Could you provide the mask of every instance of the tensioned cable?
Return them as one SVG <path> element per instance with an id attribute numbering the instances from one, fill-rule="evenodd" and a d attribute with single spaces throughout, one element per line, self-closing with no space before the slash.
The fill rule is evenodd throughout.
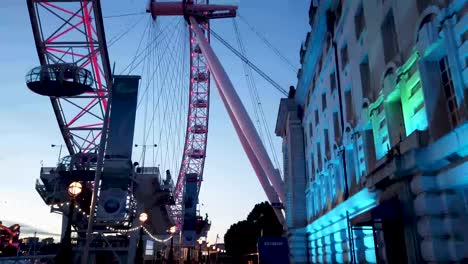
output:
<path id="1" fill-rule="evenodd" d="M 259 124 L 260 131 L 263 129 L 267 139 L 263 141 L 269 140 L 263 143 L 268 143 L 271 152 L 276 166 L 280 169 L 280 164 L 278 158 L 278 156 L 274 147 L 273 141 L 270 133 L 268 133 L 269 129 L 268 128 L 268 123 L 265 116 L 256 84 L 252 75 L 251 69 L 244 63 L 243 64 L 244 68 L 244 72 L 246 77 L 249 88 L 251 91 L 251 100 L 254 101 L 254 109 L 258 108 L 257 112 L 261 119 L 263 126 Z M 246 56 L 246 51 L 238 28 L 237 21 L 234 19 L 232 19 L 235 33 L 242 55 Z"/>
<path id="2" fill-rule="evenodd" d="M 141 98 L 143 98 L 146 94 L 149 88 L 149 87 L 154 80 L 155 75 L 156 71 L 157 70 L 153 70 L 153 71 L 150 75 L 152 76 L 148 83 L 147 84 L 143 93 L 140 98 L 138 105 L 137 104 L 137 109 L 138 109 L 141 103 Z M 167 51 L 167 47 L 168 48 L 171 41 L 167 41 L 163 49 Z M 158 61 L 157 69 L 159 69 L 159 67 L 163 61 L 162 59 Z M 164 55 L 168 54 L 170 54 L 169 52 L 165 52 Z M 169 68 L 166 68 L 166 70 L 169 70 Z M 175 31 L 174 31 L 172 32 L 177 32 Z M 162 57 L 165 58 L 164 56 Z M 158 46 L 157 44 L 156 46 Z"/>
<path id="3" fill-rule="evenodd" d="M 157 99 L 155 95 L 156 90 L 152 92 L 155 101 L 152 106 L 152 115 L 151 119 L 154 120 L 159 103 L 161 100 L 166 101 L 173 101 L 171 100 L 165 100 L 163 99 L 169 98 L 168 90 L 172 90 L 173 85 L 167 85 L 167 79 L 171 74 L 167 74 L 172 70 L 173 73 L 175 69 L 180 68 L 175 65 L 174 61 L 181 61 L 172 59 L 173 57 L 174 51 L 179 45 L 173 43 L 179 43 L 178 40 L 174 42 L 172 37 L 171 40 L 165 42 L 166 46 L 163 51 L 156 53 L 157 49 L 151 49 L 149 59 L 145 63 L 152 60 L 154 66 L 156 63 L 156 59 L 154 54 L 163 54 L 162 58 L 157 58 L 157 65 L 155 66 L 146 67 L 147 71 L 150 67 L 154 74 L 149 74 L 152 78 L 148 80 L 146 84 L 146 88 L 150 88 L 151 84 L 155 85 L 154 79 L 164 75 L 166 79 L 156 85 L 162 88 L 162 93 L 159 93 Z M 146 134 L 144 138 L 144 142 L 146 142 L 150 135 L 149 131 L 153 129 L 153 134 L 155 129 L 153 128 L 154 124 L 153 120 L 146 129 Z M 163 138 L 162 133 L 167 131 L 167 127 L 164 131 L 164 125 L 162 130 L 160 128 L 160 138 Z M 155 164 L 157 154 L 153 154 L 153 164 Z M 165 68 L 166 74 L 161 73 Z M 143 122 L 148 123 L 148 118 Z M 175 39 L 180 39 L 180 33 L 177 38 Z M 160 148 L 158 147 L 156 151 L 157 153 Z M 173 33 L 177 32 L 177 30 L 174 30 Z M 166 67 L 158 67 L 161 65 Z M 159 72 L 155 75 L 154 72 Z M 174 45 L 168 45 L 172 43 Z M 162 45 L 158 45 L 158 49 L 159 47 Z M 156 139 L 152 140 L 156 142 Z M 142 102 L 140 99 L 140 103 Z M 158 111 L 159 113 L 162 111 Z M 163 163 L 163 167 L 165 166 Z"/>
<path id="4" fill-rule="evenodd" d="M 169 26 L 168 24 L 165 29 L 161 31 L 161 33 L 156 36 L 154 40 L 147 45 L 134 59 L 124 70 L 124 71 L 130 66 L 132 66 L 133 67 L 129 69 L 128 74 L 129 74 L 142 63 L 145 59 L 146 58 L 143 58 L 137 63 L 135 65 L 133 64 L 136 59 L 146 52 L 146 50 L 150 49 L 155 48 L 154 45 L 156 45 L 162 41 L 156 41 L 159 36 L 167 37 L 171 31 L 172 30 L 168 30 Z M 167 34 L 163 35 L 161 35 L 165 33 Z M 174 32 L 173 29 L 172 32 Z"/>
<path id="5" fill-rule="evenodd" d="M 135 12 L 137 13 L 133 13 L 119 14 L 115 15 L 103 16 L 103 18 L 116 18 L 129 16 L 133 16 L 147 14 L 146 12 Z"/>
<path id="6" fill-rule="evenodd" d="M 153 105 L 153 109 L 159 108 L 159 104 L 161 100 L 161 97 L 163 102 L 165 100 L 167 92 L 170 88 L 168 89 L 164 89 L 162 88 L 167 88 L 166 82 L 166 78 L 164 78 L 164 80 L 162 76 L 166 77 L 168 76 L 167 72 L 169 71 L 169 67 L 165 67 L 166 70 L 163 75 L 163 71 L 162 67 L 158 67 L 156 76 L 160 77 L 163 81 L 159 81 L 159 87 L 161 91 L 159 97 L 158 95 L 157 102 Z M 159 127 L 162 126 L 158 123 L 159 132 L 158 137 L 158 141 L 157 139 L 158 144 L 161 144 L 162 133 L 164 132 L 164 127 Z M 157 149 L 155 155 L 154 159 L 154 163 L 155 163 L 160 151 L 162 147 Z M 154 121 L 156 116 L 155 114 L 155 110 L 153 110 L 153 114 L 151 124 L 153 127 L 155 123 Z M 162 111 L 158 111 L 157 116 L 158 116 L 158 120 L 162 120 Z M 163 63 L 163 65 L 167 66 L 171 66 L 174 64 L 168 62 L 172 62 L 174 61 L 171 61 Z M 164 50 L 164 55 L 165 55 L 169 54 L 168 50 Z M 156 130 L 156 127 L 154 127 L 153 130 Z M 169 60 L 169 57 L 167 57 L 167 60 Z M 175 38 L 178 39 L 178 37 Z"/>
<path id="7" fill-rule="evenodd" d="M 286 96 L 288 95 L 287 91 L 283 88 L 266 74 L 261 70 L 254 64 L 233 47 L 219 35 L 211 29 L 210 30 L 212 36 L 213 36 L 220 42 L 249 66 L 255 71 L 263 78 L 268 81 L 271 85 L 281 93 Z"/>
<path id="8" fill-rule="evenodd" d="M 123 30 L 119 33 L 114 36 L 115 37 L 110 38 L 109 42 L 107 47 L 109 48 L 113 45 L 124 36 L 127 34 L 134 28 L 143 20 L 144 16 L 141 17 L 141 18 L 137 20 L 134 24 L 132 24 L 127 28 Z"/>
<path id="9" fill-rule="evenodd" d="M 255 83 L 253 82 L 250 69 L 243 61 L 242 63 L 243 69 L 246 80 L 248 90 L 256 122 L 257 122 L 259 134 L 262 141 L 265 142 L 264 136 L 263 133 L 263 128 L 261 125 L 258 108 L 259 108 L 258 104 L 261 103 L 256 100 L 255 101 L 255 96 L 253 94 L 254 89 L 256 89 Z M 233 24 L 236 35 L 236 38 L 238 46 L 243 55 L 247 54 L 246 53 L 245 49 L 242 43 L 239 35 L 237 30 L 237 25 L 233 19 Z"/>
<path id="10" fill-rule="evenodd" d="M 146 141 L 144 140 L 146 136 L 147 130 L 146 128 L 147 124 L 146 119 L 147 121 L 148 107 L 148 97 L 143 97 L 143 98 L 145 102 L 143 124 L 142 148 L 142 152 L 139 160 L 143 168 L 146 160 Z M 146 76 L 150 77 L 148 72 L 150 67 L 149 62 L 152 49 L 147 49 L 144 56 L 145 60 L 142 67 L 142 74 L 139 74 L 143 76 L 144 76 L 145 70 L 146 68 Z M 148 37 L 147 38 L 147 46 L 149 45 L 152 38 L 152 32 L 154 31 L 150 31 L 150 33 Z M 137 51 L 139 48 L 138 46 Z"/>
<path id="11" fill-rule="evenodd" d="M 170 91 L 174 91 L 171 94 L 170 92 L 171 98 L 167 101 L 174 102 L 170 104 L 170 111 L 168 112 L 169 104 L 166 104 L 164 112 L 166 117 L 169 112 L 169 125 L 167 126 L 166 141 L 166 148 L 169 148 L 169 142 L 170 144 L 170 149 L 172 149 L 172 155 L 173 156 L 169 157 L 169 151 L 166 152 L 165 161 L 167 163 L 169 158 L 172 158 L 173 162 L 175 162 L 176 148 L 175 144 L 179 139 L 175 133 L 179 130 L 179 126 L 176 121 L 177 113 L 181 111 L 180 108 L 178 112 L 175 108 L 176 106 L 177 95 L 180 99 L 182 92 L 182 88 L 181 81 L 185 78 L 182 78 L 184 62 L 183 57 L 179 56 L 184 54 L 180 52 L 178 52 L 179 57 L 175 59 L 178 62 L 176 67 L 178 70 L 175 74 L 173 73 Z M 178 50 L 183 49 L 179 45 L 183 45 L 184 41 L 185 41 L 183 32 L 181 31 L 182 37 L 180 42 L 179 40 Z"/>
<path id="12" fill-rule="evenodd" d="M 151 77 L 147 82 L 146 84 L 145 93 L 143 94 L 139 103 L 141 103 L 143 98 L 147 98 L 149 97 L 144 95 L 148 90 L 148 89 L 154 81 L 154 77 L 158 75 L 153 74 L 156 69 L 149 69 L 151 68 L 149 65 L 147 68 L 146 66 L 147 74 L 147 75 Z M 142 140 L 143 140 L 143 145 L 145 145 L 149 136 L 149 132 L 152 128 L 153 123 L 151 122 L 150 126 L 147 130 L 146 125 L 148 122 L 147 117 L 145 114 L 144 123 L 144 132 Z M 154 55 L 154 49 L 149 49 L 148 51 L 152 55 L 146 55 L 147 60 L 145 60 L 145 64 L 149 63 L 149 62 L 154 59 L 150 58 Z M 171 42 L 169 39 L 166 43 L 165 52 L 161 52 L 159 53 L 166 54 L 172 54 L 172 52 L 167 52 L 168 49 L 166 48 Z M 170 67 L 166 68 L 169 72 Z M 153 109 L 153 114 L 154 112 L 157 109 Z M 160 60 L 159 62 L 160 63 L 164 60 Z M 172 31 L 176 33 L 176 30 Z M 153 73 L 150 74 L 151 70 Z M 144 101 L 147 102 L 147 100 Z M 158 65 L 159 68 L 159 63 Z"/>
<path id="13" fill-rule="evenodd" d="M 190 75 L 189 72 L 189 63 L 188 58 L 189 50 L 188 37 L 186 37 L 186 41 L 183 42 L 183 51 L 182 55 L 184 68 L 183 71 L 184 76 L 180 79 L 181 83 L 180 87 L 187 87 L 187 89 L 181 89 L 183 93 L 180 97 L 179 108 L 178 114 L 179 112 L 178 124 L 182 127 L 178 129 L 178 139 L 176 149 L 182 151 L 185 144 L 185 133 L 187 133 L 187 124 L 183 121 L 187 122 L 187 117 L 189 101 L 189 83 L 188 85 Z M 174 172 L 178 174 L 178 171 L 175 171 L 179 168 L 181 161 L 176 159 L 175 155 L 180 155 L 180 152 L 176 154 L 174 151 L 173 156 L 174 154 Z M 184 36 L 188 36 L 189 32 L 185 26 Z"/>
<path id="14" fill-rule="evenodd" d="M 152 70 L 154 71 L 150 74 L 151 78 L 147 84 L 144 91 L 143 92 L 140 97 L 140 100 L 138 101 L 137 108 L 138 109 L 141 103 L 141 98 L 143 98 L 146 94 L 148 91 L 149 87 L 154 80 L 155 76 L 156 70 Z M 167 49 L 170 43 L 170 41 L 167 41 L 163 49 Z M 163 42 L 161 41 L 152 48 L 159 48 L 159 43 Z M 157 68 L 158 69 L 162 61 L 163 60 L 159 60 Z M 166 40 L 168 36 L 164 36 L 166 37 L 162 40 Z M 163 53 L 164 55 L 168 53 Z M 139 65 L 141 62 L 138 64 Z M 173 32 L 175 32 L 174 30 Z"/>
<path id="15" fill-rule="evenodd" d="M 152 42 L 148 45 L 136 56 L 134 56 L 134 57 L 130 63 L 121 71 L 121 75 L 122 74 L 129 69 L 130 66 L 133 66 L 133 69 L 131 69 L 130 68 L 129 73 L 135 68 L 139 66 L 144 59 L 144 58 L 139 61 L 136 65 L 134 65 L 135 61 L 148 49 L 150 48 L 154 48 L 153 46 L 161 42 L 157 40 L 161 37 L 167 37 L 167 33 L 170 32 L 168 29 L 171 24 L 172 23 L 168 23 L 168 25 L 155 36 Z M 173 22 L 175 21 L 174 19 Z"/>
<path id="16" fill-rule="evenodd" d="M 277 48 L 272 45 L 270 41 L 268 41 L 266 37 L 257 30 L 242 16 L 238 13 L 237 16 L 242 21 L 247 25 L 249 29 L 255 33 L 264 43 L 267 46 L 280 58 L 285 62 L 295 74 L 297 70 L 297 66 L 293 66 L 295 65 L 281 53 Z"/>
<path id="17" fill-rule="evenodd" d="M 168 85 L 170 88 L 166 96 L 169 97 L 165 102 L 163 113 L 164 113 L 162 122 L 165 124 L 166 119 L 169 117 L 169 121 L 172 119 L 173 111 L 168 112 L 169 103 L 173 101 L 172 99 L 175 93 L 176 89 L 174 86 L 180 81 L 180 75 L 173 70 L 169 80 L 170 82 Z M 164 126 L 164 129 L 166 137 L 165 141 L 166 145 L 166 149 L 169 149 L 169 145 L 170 141 L 168 137 L 172 137 L 172 122 L 169 122 L 169 124 Z M 173 55 L 175 54 L 171 53 L 171 60 L 176 61 L 175 68 L 180 70 L 180 66 L 181 60 L 176 57 L 175 59 Z M 166 150 L 163 164 L 168 164 L 169 154 Z M 180 40 L 183 39 L 181 32 L 178 37 L 176 47 L 180 44 Z"/>
<path id="18" fill-rule="evenodd" d="M 135 58 L 138 54 L 140 50 L 141 45 L 145 36 L 146 36 L 146 33 L 151 26 L 152 22 L 153 21 L 149 20 L 145 29 L 143 32 L 138 45 L 134 55 L 133 57 Z M 133 65 L 134 60 L 132 60 L 131 64 L 130 62 L 130 67 L 134 66 Z M 159 27 L 160 23 L 157 23 L 156 27 Z"/>

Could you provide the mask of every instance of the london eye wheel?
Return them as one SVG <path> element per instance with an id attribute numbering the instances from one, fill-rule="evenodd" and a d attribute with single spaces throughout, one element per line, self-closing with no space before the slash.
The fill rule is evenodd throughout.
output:
<path id="1" fill-rule="evenodd" d="M 135 147 L 142 147 L 141 156 L 133 159 L 139 161 L 141 167 L 156 167 L 178 175 L 172 191 L 174 202 L 168 205 L 168 213 L 179 230 L 183 221 L 183 200 L 187 174 L 196 182 L 196 197 L 200 191 L 206 154 L 210 103 L 210 71 L 205 57 L 195 39 L 193 27 L 189 25 L 188 15 L 195 18 L 206 40 L 210 39 L 210 18 L 235 16 L 235 8 L 227 6 L 209 9 L 206 0 L 182 2 L 153 9 L 151 2 L 148 9 L 153 17 L 146 16 L 146 26 L 143 12 L 132 14 L 132 21 L 125 27 L 116 26 L 111 38 L 107 39 L 108 28 L 107 23 L 112 24 L 112 14 L 105 22 L 100 1 L 51 1 L 27 0 L 40 65 L 26 75 L 28 86 L 32 91 L 49 97 L 62 136 L 70 156 L 88 153 L 100 154 L 105 151 L 106 135 L 110 133 L 108 125 L 113 78 L 117 71 L 123 74 L 139 74 L 143 77 L 139 87 L 135 136 Z M 112 48 L 123 49 L 117 44 L 132 34 L 139 41 L 137 46 L 123 48 L 124 53 L 131 54 L 129 63 L 124 66 L 119 62 L 116 68 L 111 69 L 111 58 L 108 51 Z M 178 17 L 160 17 L 172 12 L 182 15 Z"/>

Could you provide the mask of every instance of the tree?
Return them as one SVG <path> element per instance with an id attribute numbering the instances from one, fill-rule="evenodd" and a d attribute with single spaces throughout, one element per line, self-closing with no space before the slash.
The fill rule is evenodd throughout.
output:
<path id="1" fill-rule="evenodd" d="M 263 236 L 281 236 L 283 232 L 282 226 L 279 222 L 271 205 L 267 202 L 256 204 L 245 220 L 240 221 L 232 225 L 227 231 L 224 237 L 225 246 L 226 252 L 236 260 L 240 260 L 245 255 L 257 252 L 257 245 L 258 239 L 263 232 Z"/>

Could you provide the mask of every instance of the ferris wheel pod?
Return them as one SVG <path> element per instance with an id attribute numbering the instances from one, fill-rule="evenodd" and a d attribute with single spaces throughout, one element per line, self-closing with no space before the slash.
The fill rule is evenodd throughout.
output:
<path id="1" fill-rule="evenodd" d="M 193 50 L 195 53 L 200 54 L 202 53 L 201 49 L 198 44 L 196 44 Z"/>
<path id="2" fill-rule="evenodd" d="M 81 68 L 73 64 L 54 64 L 52 65 L 45 65 L 34 68 L 27 73 L 26 80 L 27 87 L 32 91 L 40 95 L 56 97 L 61 97 L 76 96 L 88 92 L 94 92 L 92 86 L 94 82 L 91 72 L 86 69 Z"/>
<path id="3" fill-rule="evenodd" d="M 203 99 L 197 99 L 193 101 L 192 105 L 197 108 L 206 108 L 208 107 L 208 103 L 207 100 Z"/>
<path id="4" fill-rule="evenodd" d="M 202 134 L 207 133 L 207 127 L 204 125 L 196 124 L 198 125 L 193 125 L 193 126 L 189 128 L 189 131 L 195 134 Z"/>
<path id="5" fill-rule="evenodd" d="M 209 79 L 208 73 L 204 72 L 198 72 L 198 74 L 197 74 L 193 77 L 194 81 L 199 82 L 207 82 Z"/>
<path id="6" fill-rule="evenodd" d="M 189 153 L 190 158 L 195 159 L 200 159 L 205 157 L 205 154 L 203 150 L 199 149 L 192 149 Z"/>

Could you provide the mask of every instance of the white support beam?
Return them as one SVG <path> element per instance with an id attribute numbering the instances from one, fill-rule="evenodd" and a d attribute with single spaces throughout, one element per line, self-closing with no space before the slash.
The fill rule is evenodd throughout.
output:
<path id="1" fill-rule="evenodd" d="M 278 171 L 274 167 L 262 142 L 248 114 L 223 67 L 211 47 L 204 35 L 201 31 L 198 23 L 195 18 L 191 17 L 189 18 L 192 29 L 195 33 L 195 36 L 200 47 L 207 60 L 210 70 L 217 82 L 217 88 L 220 93 L 224 95 L 225 99 L 223 101 L 227 110 L 229 107 L 232 111 L 232 115 L 231 120 L 238 123 L 240 130 L 244 136 L 250 147 L 250 149 L 245 149 L 246 152 L 252 152 L 271 182 L 281 201 L 284 202 L 285 196 L 285 191 L 284 184 Z"/>

